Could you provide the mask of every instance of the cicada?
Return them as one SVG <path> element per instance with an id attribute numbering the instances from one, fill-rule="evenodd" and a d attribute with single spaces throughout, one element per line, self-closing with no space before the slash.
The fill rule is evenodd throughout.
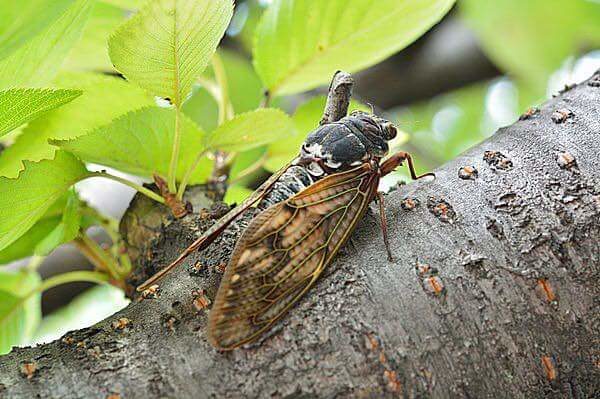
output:
<path id="1" fill-rule="evenodd" d="M 206 248 L 230 223 L 252 207 L 257 208 L 256 214 L 241 234 L 228 264 L 209 315 L 208 328 L 208 339 L 217 349 L 230 350 L 255 340 L 274 325 L 315 283 L 347 240 L 377 194 L 380 179 L 406 161 L 413 180 L 428 175 L 416 176 L 410 154 L 401 151 L 385 159 L 389 151 L 388 142 L 397 135 L 397 130 L 392 123 L 376 115 L 356 110 L 338 121 L 321 125 L 307 136 L 297 157 L 270 178 L 246 200 L 227 214 L 190 246 L 173 262 L 141 286 L 142 290 L 154 283 L 191 253 Z M 380 202 L 384 240 L 390 257 L 382 198 Z"/>

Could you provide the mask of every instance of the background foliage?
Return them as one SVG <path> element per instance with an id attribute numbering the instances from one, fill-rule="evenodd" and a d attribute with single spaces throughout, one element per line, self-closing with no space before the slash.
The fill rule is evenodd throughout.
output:
<path id="1" fill-rule="evenodd" d="M 126 304 L 121 289 L 132 268 L 118 232 L 118 220 L 83 199 L 81 180 L 97 177 L 127 185 L 163 204 L 168 196 L 181 199 L 187 185 L 223 178 L 230 183 L 225 202 L 241 202 L 259 182 L 293 158 L 306 135 L 318 125 L 324 105 L 323 87 L 337 69 L 358 73 L 401 51 L 445 17 L 467 27 L 503 77 L 478 83 L 422 101 L 381 111 L 403 131 L 393 143 L 394 150 L 402 148 L 417 153 L 418 168 L 431 169 L 488 136 L 498 127 L 513 122 L 521 111 L 540 102 L 567 83 L 584 78 L 599 64 L 600 3 L 590 0 L 539 0 L 491 2 L 472 0 L 358 0 L 245 0 L 191 0 L 23 0 L 4 4 L 0 9 L 0 158 L 0 354 L 10 351 L 11 346 L 53 339 L 70 329 L 93 323 Z M 42 320 L 41 293 L 59 285 L 82 281 L 100 283 Z M 64 243 L 76 247 L 94 267 L 41 277 L 41 267 Z M 156 177 L 166 182 L 169 193 L 158 193 L 140 185 Z M 352 102 L 351 109 L 371 110 L 366 102 L 377 104 L 377 97 Z M 100 229 L 108 239 L 103 246 L 90 237 Z M 388 186 L 404 178 L 401 170 L 385 182 Z"/>

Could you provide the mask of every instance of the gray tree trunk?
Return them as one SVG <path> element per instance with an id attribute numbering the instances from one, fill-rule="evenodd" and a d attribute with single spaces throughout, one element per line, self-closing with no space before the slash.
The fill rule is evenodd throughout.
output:
<path id="1" fill-rule="evenodd" d="M 600 393 L 600 272 L 600 71 L 591 79 L 559 95 L 534 112 L 435 171 L 437 179 L 432 182 L 419 181 L 397 189 L 386 198 L 390 238 L 396 260 L 388 263 L 375 209 L 364 218 L 344 252 L 340 254 L 313 290 L 258 344 L 221 354 L 206 342 L 207 300 L 213 297 L 236 236 L 230 232 L 221 237 L 205 252 L 191 257 L 184 266 L 165 279 L 156 295 L 133 303 L 118 314 L 90 328 L 71 333 L 61 340 L 35 348 L 18 349 L 0 359 L 0 397 L 104 398 L 117 393 L 123 398 L 173 397 L 516 397 L 587 398 Z M 170 261 L 211 222 L 218 208 L 166 224 L 157 207 L 138 198 L 123 224 L 140 266 L 138 279 Z M 210 202 L 202 193 L 193 196 L 196 206 Z M 36 363 L 34 373 L 24 373 L 23 363 Z"/>

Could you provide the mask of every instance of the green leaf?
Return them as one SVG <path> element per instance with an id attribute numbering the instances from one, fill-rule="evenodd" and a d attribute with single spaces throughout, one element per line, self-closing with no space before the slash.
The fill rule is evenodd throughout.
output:
<path id="1" fill-rule="evenodd" d="M 22 236 L 0 252 L 0 265 L 7 264 L 16 260 L 28 257 L 34 254 L 34 251 L 37 245 L 56 229 L 61 223 L 62 218 L 59 214 L 58 216 L 47 217 L 45 216 L 37 222 Z"/>
<path id="2" fill-rule="evenodd" d="M 74 298 L 71 302 L 45 317 L 43 319 L 32 340 L 34 343 L 45 343 L 59 338 L 69 331 L 80 329 L 90 326 L 114 314 L 126 306 L 129 302 L 125 297 L 123 291 L 115 287 L 108 284 L 103 284 L 92 287 Z"/>
<path id="3" fill-rule="evenodd" d="M 284 137 L 296 134 L 291 118 L 281 110 L 277 109 L 259 109 L 254 111 L 238 115 L 233 119 L 228 121 L 209 134 L 207 138 L 207 147 L 230 152 L 243 151 L 258 147 L 276 140 L 281 137 Z"/>
<path id="4" fill-rule="evenodd" d="M 75 45 L 64 62 L 63 69 L 76 71 L 111 71 L 113 67 L 108 54 L 107 42 L 110 35 L 127 17 L 128 12 L 122 8 L 101 2 L 96 1 L 91 12 L 90 18 L 83 31 L 81 38 Z"/>
<path id="5" fill-rule="evenodd" d="M 71 241 L 78 236 L 81 225 L 82 217 L 80 211 L 81 207 L 81 203 L 75 191 L 71 189 L 67 198 L 67 202 L 62 215 L 61 222 L 42 240 L 35 247 L 35 254 L 39 256 L 46 256 L 56 248 L 63 244 Z"/>
<path id="6" fill-rule="evenodd" d="M 45 213 L 55 201 L 69 189 L 72 185 L 86 176 L 88 172 L 84 165 L 73 156 L 59 150 L 53 160 L 45 160 L 37 163 L 27 162 L 25 169 L 17 179 L 0 177 L 0 224 L 0 250 L 4 249 L 28 231 Z"/>
<path id="7" fill-rule="evenodd" d="M 600 44 L 600 6 L 597 2 L 584 0 L 533 0 L 525 1 L 515 0 L 497 1 L 463 0 L 460 4 L 460 9 L 470 25 L 474 28 L 485 51 L 499 67 L 524 81 L 536 87 L 538 92 L 543 93 L 549 76 L 568 56 L 577 54 L 583 48 L 597 48 Z"/>
<path id="8" fill-rule="evenodd" d="M 102 0 L 102 2 L 108 4 L 130 10 L 133 9 L 137 9 L 141 7 L 150 0 Z"/>
<path id="9" fill-rule="evenodd" d="M 299 0 L 275 0 L 265 12 L 257 29 L 254 51 L 255 68 L 272 95 L 284 95 L 305 91 L 329 82 L 335 71 L 341 69 L 351 73 L 372 66 L 402 49 L 414 41 L 442 18 L 454 4 L 454 0 Z"/>
<path id="10" fill-rule="evenodd" d="M 46 112 L 69 102 L 81 95 L 83 92 L 76 90 L 52 89 L 11 89 L 4 91 L 0 91 L 0 137 L 27 122 L 36 118 Z"/>
<path id="11" fill-rule="evenodd" d="M 106 125 L 96 129 L 90 133 L 72 140 L 64 141 L 53 141 L 54 144 L 76 155 L 82 160 L 112 167 L 122 171 L 142 176 L 150 177 L 155 173 L 164 176 L 168 173 L 170 158 L 170 152 L 165 150 L 171 148 L 174 136 L 175 110 L 171 108 L 148 107 L 125 115 Z M 203 150 L 202 141 L 204 134 L 189 118 L 182 116 L 181 143 L 182 148 L 177 177 L 182 177 L 185 171 L 193 161 L 196 155 Z M 207 176 L 210 171 L 205 162 L 196 172 L 193 181 L 197 181 Z"/>
<path id="12" fill-rule="evenodd" d="M 38 274 L 34 272 L 14 272 L 0 271 L 0 355 L 4 354 L 9 352 L 13 346 L 27 343 L 31 337 L 33 332 L 38 326 L 41 316 L 41 307 L 40 303 L 41 295 L 37 293 L 27 298 L 24 297 L 40 284 L 40 279 Z"/>
<path id="13" fill-rule="evenodd" d="M 219 50 L 219 54 L 223 62 L 229 90 L 229 97 L 233 107 L 235 114 L 238 114 L 256 109 L 259 106 L 263 96 L 262 84 L 258 76 L 255 72 L 250 62 L 245 58 L 236 53 L 225 50 Z M 184 103 L 183 108 L 184 113 L 189 116 L 200 126 L 207 131 L 213 131 L 218 125 L 218 106 L 213 97 L 202 87 L 195 88 L 191 97 Z M 214 74 L 210 65 L 203 75 L 208 78 L 214 80 Z"/>
<path id="14" fill-rule="evenodd" d="M 135 16 L 120 27 L 109 40 L 109 52 L 111 60 L 117 69 L 131 81 L 146 89 L 152 94 L 169 99 L 179 107 L 188 95 L 194 82 L 201 74 L 208 64 L 227 27 L 233 12 L 232 0 L 156 0 L 150 2 Z"/>
<path id="15" fill-rule="evenodd" d="M 43 86 L 55 76 L 69 51 L 79 38 L 91 9 L 89 0 L 76 0 L 54 23 L 0 61 L 0 89 L 23 86 L 28 87 L 36 87 Z"/>
<path id="16" fill-rule="evenodd" d="M 70 103 L 45 114 L 28 125 L 22 134 L 18 137 L 13 145 L 5 149 L 0 155 L 0 176 L 16 177 L 23 168 L 23 160 L 39 161 L 45 159 L 51 159 L 54 155 L 56 148 L 48 143 L 48 139 L 68 139 L 77 137 L 90 131 L 95 128 L 109 123 L 114 119 L 132 110 L 154 104 L 154 100 L 142 90 L 118 78 L 88 73 L 71 73 L 61 75 L 56 81 L 57 85 L 68 88 L 77 87 L 81 88 L 84 94 Z"/>
<path id="17" fill-rule="evenodd" d="M 263 173 L 262 166 L 266 158 L 267 145 L 257 147 L 243 152 L 237 153 L 232 163 L 229 175 L 229 181 L 243 186 L 250 185 L 260 179 L 260 175 Z"/>
<path id="18" fill-rule="evenodd" d="M 228 187 L 224 200 L 225 203 L 231 204 L 235 203 L 238 204 L 245 200 L 254 191 L 243 186 L 236 184 Z"/>
<path id="19" fill-rule="evenodd" d="M 31 228 L 21 237 L 0 252 L 0 265 L 4 264 L 33 255 L 36 246 L 54 230 L 61 222 L 64 209 L 66 205 L 69 193 L 59 198 Z"/>
<path id="20" fill-rule="evenodd" d="M 267 159 L 264 167 L 271 172 L 275 172 L 288 163 L 298 155 L 301 145 L 309 133 L 318 127 L 324 111 L 327 98 L 324 96 L 317 96 L 300 105 L 296 110 L 292 118 L 295 128 L 298 134 L 292 136 L 282 135 L 283 138 L 270 144 L 267 151 Z M 367 112 L 371 111 L 369 107 L 355 100 L 351 100 L 349 111 L 360 110 Z"/>
<path id="21" fill-rule="evenodd" d="M 4 1 L 0 10 L 0 59 L 4 58 L 23 44 L 41 32 L 60 17 L 71 4 L 74 0 L 23 0 L 19 1 Z"/>

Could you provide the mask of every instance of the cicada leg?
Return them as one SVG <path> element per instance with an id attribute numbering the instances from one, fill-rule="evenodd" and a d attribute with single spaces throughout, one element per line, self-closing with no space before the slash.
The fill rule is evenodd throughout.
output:
<path id="1" fill-rule="evenodd" d="M 394 154 L 384 161 L 380 168 L 381 176 L 384 176 L 392 172 L 406 160 L 411 177 L 414 180 L 430 176 L 435 177 L 435 173 L 427 173 L 420 175 L 416 174 L 412 158 L 410 154 L 406 152 L 401 151 Z"/>

